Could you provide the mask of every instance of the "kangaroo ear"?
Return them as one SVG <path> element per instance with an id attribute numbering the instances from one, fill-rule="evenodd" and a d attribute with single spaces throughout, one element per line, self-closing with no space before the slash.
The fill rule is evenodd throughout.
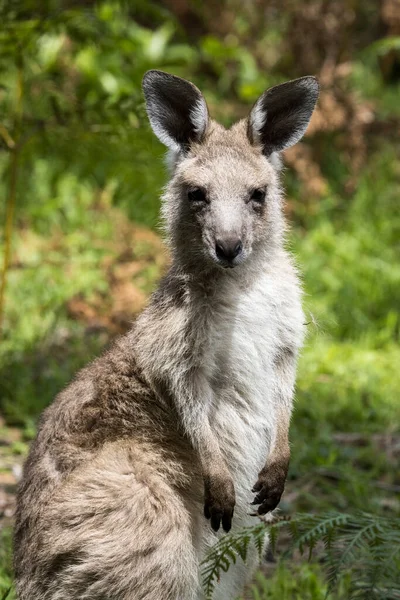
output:
<path id="1" fill-rule="evenodd" d="M 150 70 L 144 76 L 142 84 L 146 102 L 148 116 L 155 135 L 169 148 L 175 151 L 186 151 L 193 141 L 201 141 L 207 127 L 209 118 L 207 105 L 203 96 L 196 86 L 186 80 L 158 70 Z"/>
<path id="2" fill-rule="evenodd" d="M 251 142 L 261 144 L 265 155 L 269 156 L 274 152 L 279 152 L 297 143 L 304 134 L 307 128 L 319 94 L 319 85 L 315 77 L 308 76 L 278 85 L 264 92 L 256 102 L 251 111 L 248 120 L 248 136 Z"/>

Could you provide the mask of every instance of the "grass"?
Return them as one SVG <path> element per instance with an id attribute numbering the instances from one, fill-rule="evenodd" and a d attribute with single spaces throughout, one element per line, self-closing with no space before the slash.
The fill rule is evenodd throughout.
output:
<path id="1" fill-rule="evenodd" d="M 337 594 L 328 594 L 328 587 L 325 581 L 322 568 L 318 565 L 305 562 L 304 564 L 295 565 L 289 570 L 284 564 L 280 563 L 274 571 L 267 576 L 261 571 L 257 573 L 254 581 L 250 587 L 248 596 L 249 600 L 339 600 L 345 592 L 345 585 L 343 585 Z"/>
<path id="2" fill-rule="evenodd" d="M 132 225 L 122 212 L 106 204 L 99 206 L 95 198 L 91 204 L 87 203 L 78 221 L 72 225 L 68 223 L 63 228 L 53 227 L 47 237 L 25 229 L 18 230 L 14 245 L 14 258 L 8 281 L 5 329 L 0 354 L 0 408 L 10 424 L 29 425 L 82 365 L 98 354 L 109 338 L 108 324 L 105 320 L 108 311 L 112 314 L 114 298 L 110 294 L 136 291 L 139 300 L 150 292 L 159 276 L 165 260 L 160 252 L 161 242 L 152 234 Z M 81 302 L 82 309 L 94 313 L 92 327 L 83 319 L 77 321 L 77 306 Z M 131 288 L 126 289 L 126 278 L 123 272 L 130 265 L 133 269 L 129 280 Z M 130 309 L 134 306 L 134 297 Z"/>
<path id="3" fill-rule="evenodd" d="M 0 530 L 0 600 L 14 600 L 14 592 L 10 589 L 12 585 L 12 569 L 11 565 L 12 561 L 11 550 L 11 539 L 12 533 L 10 528 Z"/>

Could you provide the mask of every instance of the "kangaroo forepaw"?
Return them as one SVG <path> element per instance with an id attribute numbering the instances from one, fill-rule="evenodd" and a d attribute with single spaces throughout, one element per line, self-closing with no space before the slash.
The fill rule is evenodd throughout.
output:
<path id="1" fill-rule="evenodd" d="M 235 492 L 233 482 L 231 478 L 219 477 L 214 476 L 205 478 L 205 489 L 204 512 L 205 517 L 211 521 L 211 526 L 214 531 L 218 531 L 222 522 L 223 530 L 227 532 L 231 529 L 235 502 Z"/>
<path id="2" fill-rule="evenodd" d="M 256 493 L 255 499 L 253 500 L 252 505 L 259 505 L 257 512 L 259 515 L 263 515 L 275 509 L 278 505 L 284 490 L 285 482 L 287 473 L 287 469 L 281 465 L 271 464 L 260 472 L 258 480 L 252 490 L 253 493 Z"/>

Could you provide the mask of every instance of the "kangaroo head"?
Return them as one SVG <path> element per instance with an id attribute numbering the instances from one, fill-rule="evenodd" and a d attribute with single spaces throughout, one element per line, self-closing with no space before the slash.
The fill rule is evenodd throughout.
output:
<path id="1" fill-rule="evenodd" d="M 227 130 L 210 119 L 206 102 L 198 88 L 184 79 L 159 71 L 151 70 L 144 75 L 143 86 L 149 119 L 155 135 L 169 148 L 172 168 L 172 176 L 164 196 L 163 211 L 173 248 L 179 260 L 197 264 L 227 268 L 246 263 L 247 259 L 281 239 L 283 228 L 279 187 L 279 161 L 276 154 L 295 144 L 305 133 L 318 96 L 319 87 L 315 77 L 305 77 L 276 86 L 264 92 L 255 103 L 247 119 L 240 121 Z"/>

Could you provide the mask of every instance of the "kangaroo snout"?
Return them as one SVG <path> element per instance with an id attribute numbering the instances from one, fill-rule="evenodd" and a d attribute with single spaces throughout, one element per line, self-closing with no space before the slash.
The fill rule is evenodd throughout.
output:
<path id="1" fill-rule="evenodd" d="M 235 259 L 240 258 L 243 252 L 243 245 L 241 240 L 236 237 L 229 237 L 222 239 L 216 239 L 215 249 L 216 255 L 218 259 L 224 266 L 233 267 L 240 261 L 235 261 Z"/>

